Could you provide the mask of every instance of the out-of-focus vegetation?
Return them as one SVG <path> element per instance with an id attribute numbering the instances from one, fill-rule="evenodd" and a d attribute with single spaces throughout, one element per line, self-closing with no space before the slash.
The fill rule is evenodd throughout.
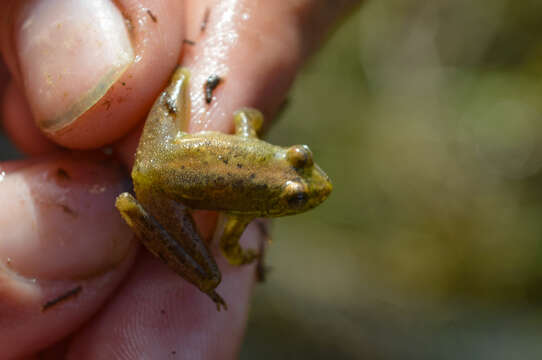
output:
<path id="1" fill-rule="evenodd" d="M 276 220 L 267 262 L 273 267 L 266 285 L 257 287 L 242 359 L 542 359 L 542 104 L 542 1 L 401 0 L 370 0 L 352 17 L 348 19 L 301 74 L 291 95 L 291 105 L 270 134 L 271 141 L 278 144 L 309 143 L 319 164 L 334 181 L 334 191 L 326 203 L 309 214 Z"/>

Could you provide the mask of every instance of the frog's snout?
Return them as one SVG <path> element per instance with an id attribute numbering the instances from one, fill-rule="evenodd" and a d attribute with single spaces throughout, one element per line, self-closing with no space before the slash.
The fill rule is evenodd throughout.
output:
<path id="1" fill-rule="evenodd" d="M 315 164 L 313 172 L 312 190 L 313 193 L 311 197 L 317 202 L 314 206 L 318 205 L 326 199 L 330 194 L 333 188 L 332 184 L 328 176 Z"/>

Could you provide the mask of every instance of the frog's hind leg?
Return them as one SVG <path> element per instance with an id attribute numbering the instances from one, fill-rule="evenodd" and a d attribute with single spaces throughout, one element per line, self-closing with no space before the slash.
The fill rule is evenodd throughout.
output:
<path id="1" fill-rule="evenodd" d="M 260 136 L 263 125 L 263 116 L 261 112 L 255 109 L 249 108 L 244 108 L 235 112 L 234 114 L 235 134 L 246 137 L 252 137 L 256 138 Z"/>
<path id="2" fill-rule="evenodd" d="M 227 308 L 225 301 L 215 290 L 221 278 L 218 268 L 202 242 L 188 247 L 185 246 L 186 241 L 181 241 L 182 233 L 197 232 L 192 217 L 186 212 L 177 214 L 176 218 L 181 220 L 182 230 L 177 223 L 176 232 L 169 229 L 169 223 L 163 224 L 158 223 L 155 217 L 148 213 L 136 199 L 130 193 L 123 193 L 117 196 L 116 205 L 124 219 L 149 251 L 159 258 L 169 267 L 209 296 L 216 303 L 218 311 L 222 307 Z M 198 256 L 198 251 L 203 252 Z"/>
<path id="3" fill-rule="evenodd" d="M 220 247 L 223 254 L 229 262 L 230 264 L 239 266 L 250 263 L 259 258 L 258 253 L 251 249 L 243 249 L 238 242 L 247 225 L 254 219 L 251 217 L 245 217 L 221 213 L 219 217 L 219 222 L 215 236 L 220 234 L 221 229 L 222 233 L 220 237 Z"/>

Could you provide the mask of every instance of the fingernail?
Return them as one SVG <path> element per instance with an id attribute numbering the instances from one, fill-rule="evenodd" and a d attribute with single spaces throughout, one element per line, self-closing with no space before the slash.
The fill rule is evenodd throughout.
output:
<path id="1" fill-rule="evenodd" d="M 133 61 L 134 53 L 124 19 L 118 8 L 109 0 L 37 0 L 30 2 L 22 9 L 16 31 L 16 43 L 20 67 L 26 93 L 36 122 L 44 131 L 55 132 L 70 124 L 99 100 L 123 73 Z"/>
<path id="2" fill-rule="evenodd" d="M 13 172 L 5 171 L 0 184 L 0 198 L 3 202 L 0 211 L 0 266 L 26 278 L 35 278 L 41 280 L 66 280 L 88 278 L 108 271 L 120 264 L 134 246 L 133 235 L 130 230 L 122 221 L 114 206 L 114 198 L 127 188 L 127 183 L 119 167 L 108 161 L 100 161 L 84 158 L 75 159 L 63 157 L 58 157 L 20 169 Z"/>

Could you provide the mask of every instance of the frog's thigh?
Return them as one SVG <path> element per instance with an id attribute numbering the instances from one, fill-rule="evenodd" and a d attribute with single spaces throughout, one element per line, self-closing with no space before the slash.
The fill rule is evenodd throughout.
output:
<path id="1" fill-rule="evenodd" d="M 261 112 L 255 109 L 251 108 L 244 108 L 239 110 L 234 113 L 234 117 L 235 131 L 237 135 L 248 137 L 252 137 L 257 138 L 261 131 L 263 124 L 263 116 Z"/>
<path id="2" fill-rule="evenodd" d="M 252 249 L 244 249 L 239 245 L 239 240 L 247 225 L 251 222 L 252 218 L 246 217 L 241 217 L 232 215 L 220 214 L 220 226 L 224 228 L 220 240 L 220 247 L 224 255 L 231 265 L 241 265 L 250 263 L 258 258 L 258 254 Z"/>
<path id="3" fill-rule="evenodd" d="M 183 248 L 182 244 L 170 235 L 141 205 L 130 193 L 122 193 L 117 197 L 116 206 L 127 223 L 134 231 L 138 237 L 149 251 L 158 257 L 172 269 L 184 278 L 194 284 L 202 291 L 209 295 L 216 304 L 219 309 L 221 305 L 226 306 L 224 300 L 214 290 L 220 281 L 220 274 L 218 274 L 218 281 L 216 281 L 216 274 L 209 273 L 204 267 L 200 266 L 196 260 Z"/>

